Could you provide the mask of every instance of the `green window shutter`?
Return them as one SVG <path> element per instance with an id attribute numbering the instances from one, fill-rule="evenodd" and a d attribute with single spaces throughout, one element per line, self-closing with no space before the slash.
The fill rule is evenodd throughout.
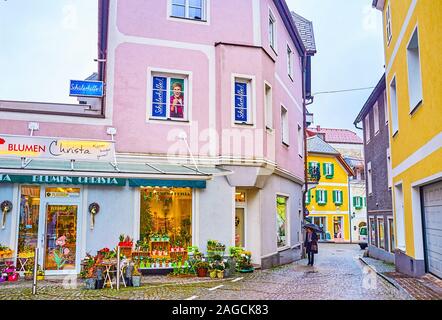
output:
<path id="1" fill-rule="evenodd" d="M 353 197 L 353 206 L 356 207 L 356 197 Z"/>
<path id="2" fill-rule="evenodd" d="M 327 164 L 325 163 L 323 163 L 323 175 L 326 176 L 327 179 L 326 172 L 327 174 L 327 169 L 326 171 L 327 167 Z"/>
<path id="3" fill-rule="evenodd" d="M 365 208 L 367 205 L 366 201 L 366 197 L 364 197 L 364 204 Z"/>
<path id="4" fill-rule="evenodd" d="M 319 198 L 320 200 L 319 193 L 321 191 L 317 190 L 316 191 L 316 195 L 315 193 L 316 201 L 319 205 Z"/>
<path id="5" fill-rule="evenodd" d="M 334 164 L 331 164 L 331 178 L 335 177 L 334 176 Z"/>
<path id="6" fill-rule="evenodd" d="M 333 203 L 335 203 L 336 205 L 337 201 L 337 191 L 334 190 L 333 193 Z"/>
<path id="7" fill-rule="evenodd" d="M 306 195 L 306 204 L 310 204 L 311 192 L 311 190 L 309 189 Z"/>

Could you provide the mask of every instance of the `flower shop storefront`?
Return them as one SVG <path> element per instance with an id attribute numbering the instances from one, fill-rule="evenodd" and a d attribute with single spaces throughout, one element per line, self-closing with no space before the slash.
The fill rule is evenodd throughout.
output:
<path id="1" fill-rule="evenodd" d="M 205 189 L 207 180 L 212 179 L 214 173 L 223 174 L 227 173 L 214 167 L 205 169 L 211 173 L 201 174 L 190 168 L 168 165 L 161 165 L 163 179 L 158 179 L 158 169 L 149 170 L 145 163 L 119 163 L 119 172 L 108 172 L 114 168 L 109 164 L 83 163 L 76 162 L 74 168 L 83 170 L 61 171 L 55 173 L 55 168 L 60 167 L 63 162 L 45 161 L 32 161 L 26 169 L 12 168 L 21 165 L 20 161 L 6 160 L 0 159 L 0 202 L 10 203 L 10 210 L 1 213 L 0 244 L 9 255 L 0 258 L 10 259 L 18 271 L 25 272 L 33 268 L 35 247 L 39 248 L 38 264 L 45 275 L 79 274 L 82 269 L 82 261 L 88 253 L 93 253 L 104 247 L 115 248 L 120 234 L 126 234 L 132 239 L 139 239 L 151 246 L 148 251 L 151 258 L 161 259 L 183 257 L 187 255 L 188 247 L 192 245 L 195 209 L 195 189 Z M 93 173 L 83 171 L 86 166 L 96 169 Z M 64 166 L 72 165 L 68 161 Z M 49 170 L 52 174 L 46 175 Z"/>

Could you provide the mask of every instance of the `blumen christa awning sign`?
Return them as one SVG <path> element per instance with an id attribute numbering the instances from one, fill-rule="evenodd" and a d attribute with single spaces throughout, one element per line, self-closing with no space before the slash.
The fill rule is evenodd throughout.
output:
<path id="1" fill-rule="evenodd" d="M 70 90 L 69 95 L 71 96 L 88 97 L 103 97 L 103 82 L 101 81 L 96 81 L 74 80 L 70 80 Z"/>
<path id="2" fill-rule="evenodd" d="M 41 175 L 15 175 L 0 173 L 0 183 L 19 183 L 42 184 L 49 184 L 76 185 L 92 185 L 115 186 L 126 186 L 126 179 L 110 177 L 101 177 L 77 176 L 79 177 L 71 176 L 63 176 Z"/>
<path id="3" fill-rule="evenodd" d="M 0 156 L 6 156 L 32 158 L 59 159 L 62 160 L 79 160 L 102 161 L 110 162 L 114 161 L 115 150 L 114 141 L 82 140 L 59 138 L 34 137 L 24 136 L 0 135 Z"/>

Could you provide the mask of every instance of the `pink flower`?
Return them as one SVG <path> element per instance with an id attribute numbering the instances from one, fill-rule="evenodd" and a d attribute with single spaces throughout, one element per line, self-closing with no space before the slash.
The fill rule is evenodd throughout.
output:
<path id="1" fill-rule="evenodd" d="M 71 251 L 67 248 L 65 248 L 64 251 L 64 255 L 68 255 L 70 252 Z"/>
<path id="2" fill-rule="evenodd" d="M 59 246 L 64 246 L 66 242 L 66 236 L 62 236 L 56 240 L 56 245 Z"/>

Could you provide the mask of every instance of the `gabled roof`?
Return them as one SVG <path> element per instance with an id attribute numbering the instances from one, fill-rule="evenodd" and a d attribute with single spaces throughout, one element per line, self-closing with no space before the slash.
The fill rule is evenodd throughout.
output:
<path id="1" fill-rule="evenodd" d="M 313 153 L 329 155 L 336 157 L 337 159 L 348 173 L 349 173 L 350 176 L 355 176 L 354 172 L 350 166 L 348 165 L 339 152 L 326 142 L 321 139 L 321 138 L 317 136 L 312 136 L 314 137 L 307 138 L 307 147 L 308 153 Z"/>
<path id="2" fill-rule="evenodd" d="M 339 155 L 340 153 L 326 142 L 317 136 L 312 136 L 314 137 L 307 138 L 307 149 L 309 153 L 317 153 L 333 155 Z"/>
<path id="3" fill-rule="evenodd" d="M 364 105 L 354 122 L 355 126 L 356 125 L 362 121 L 376 102 L 380 96 L 386 88 L 386 83 L 385 72 L 384 74 L 381 78 L 373 91 Z"/>
<path id="4" fill-rule="evenodd" d="M 333 143 L 356 144 L 363 144 L 362 139 L 354 132 L 347 129 L 323 128 L 319 127 L 313 128 L 308 128 L 307 131 L 310 135 L 322 134 L 325 136 L 324 139 L 327 143 Z"/>
<path id="5" fill-rule="evenodd" d="M 382 11 L 384 7 L 385 3 L 385 0 L 373 0 L 372 5 L 375 8 Z"/>
<path id="6" fill-rule="evenodd" d="M 292 11 L 291 14 L 296 26 L 298 30 L 298 32 L 307 51 L 307 53 L 311 54 L 315 54 L 317 52 L 313 28 L 313 23 L 305 18 L 296 13 Z"/>
<path id="7" fill-rule="evenodd" d="M 297 51 L 302 57 L 307 51 L 302 40 L 297 28 L 290 13 L 290 11 L 285 0 L 273 0 L 274 3 L 279 13 L 288 32 L 290 36 L 295 44 Z"/>

